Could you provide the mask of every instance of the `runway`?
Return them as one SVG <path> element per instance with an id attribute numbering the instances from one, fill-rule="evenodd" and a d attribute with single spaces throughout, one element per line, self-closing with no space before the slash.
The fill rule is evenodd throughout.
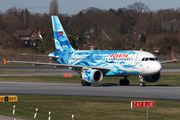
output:
<path id="1" fill-rule="evenodd" d="M 180 100 L 180 86 L 151 86 L 147 85 L 146 87 L 132 86 L 134 85 L 126 86 L 121 86 L 114 84 L 93 84 L 92 86 L 88 86 L 84 87 L 79 84 L 73 83 L 48 83 L 28 82 L 8 82 L 0 81 L 0 93 L 3 94 L 12 94 L 16 95 L 20 94 L 39 95 L 47 95 L 52 94 L 50 95 L 70 96 L 79 96 L 100 97 L 111 97 L 132 98 L 136 98 L 151 99 L 149 100 L 156 99 L 164 99 L 164 95 L 166 99 L 167 100 Z"/>
<path id="2" fill-rule="evenodd" d="M 0 74 L 0 76 L 21 76 L 38 75 L 63 75 L 68 73 L 69 74 L 76 75 L 80 75 L 74 71 L 70 70 L 69 70 L 66 68 L 55 68 L 51 66 L 0 66 L 0 70 L 5 71 L 3 70 L 8 71 L 22 71 L 18 73 L 14 73 Z M 163 66 L 161 72 L 163 73 L 170 72 L 168 73 L 173 72 L 180 72 L 180 66 Z"/>

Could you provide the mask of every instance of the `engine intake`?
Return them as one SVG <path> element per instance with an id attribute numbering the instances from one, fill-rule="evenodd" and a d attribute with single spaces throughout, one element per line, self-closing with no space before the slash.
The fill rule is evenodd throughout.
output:
<path id="1" fill-rule="evenodd" d="M 96 69 L 90 69 L 88 70 L 84 70 L 82 73 L 82 79 L 90 83 L 96 83 L 100 82 L 103 78 L 103 75 L 101 71 Z"/>
<path id="2" fill-rule="evenodd" d="M 149 82 L 157 82 L 160 78 L 161 74 L 160 76 L 160 73 L 159 73 L 152 75 L 148 76 L 144 76 L 143 79 L 144 81 Z"/>

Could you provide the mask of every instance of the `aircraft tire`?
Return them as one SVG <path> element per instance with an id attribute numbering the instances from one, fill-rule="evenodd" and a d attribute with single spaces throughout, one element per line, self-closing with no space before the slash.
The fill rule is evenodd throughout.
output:
<path id="1" fill-rule="evenodd" d="M 146 85 L 146 83 L 145 82 L 141 82 L 140 85 L 140 87 L 145 87 Z"/>
<path id="2" fill-rule="evenodd" d="M 119 82 L 120 86 L 126 85 L 125 84 L 125 80 L 123 79 L 122 78 Z"/>
<path id="3" fill-rule="evenodd" d="M 123 80 L 125 81 L 125 86 L 129 86 L 129 80 L 127 79 Z"/>
<path id="4" fill-rule="evenodd" d="M 87 82 L 83 80 L 81 82 L 82 87 L 83 86 L 87 86 Z"/>
<path id="5" fill-rule="evenodd" d="M 89 82 L 85 83 L 88 85 L 86 86 L 91 86 L 91 83 L 87 83 Z"/>

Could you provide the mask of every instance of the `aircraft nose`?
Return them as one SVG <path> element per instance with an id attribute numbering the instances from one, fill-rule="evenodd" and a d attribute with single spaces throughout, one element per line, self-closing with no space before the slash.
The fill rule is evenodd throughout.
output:
<path id="1" fill-rule="evenodd" d="M 153 66 L 153 71 L 156 72 L 160 72 L 162 68 L 161 64 L 159 63 L 154 63 Z"/>

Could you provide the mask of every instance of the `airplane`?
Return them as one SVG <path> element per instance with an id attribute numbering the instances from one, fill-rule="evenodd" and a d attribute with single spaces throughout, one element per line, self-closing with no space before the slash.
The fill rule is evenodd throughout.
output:
<path id="1" fill-rule="evenodd" d="M 92 83 L 98 83 L 106 76 L 124 76 L 124 79 L 119 80 L 119 85 L 122 86 L 128 86 L 130 83 L 127 77 L 132 76 L 139 76 L 140 80 L 140 85 L 141 87 L 146 86 L 145 80 L 147 82 L 157 82 L 160 78 L 160 72 L 162 68 L 161 63 L 163 63 L 177 61 L 173 56 L 173 60 L 164 61 L 160 62 L 155 55 L 152 54 L 152 53 L 140 50 L 84 50 L 75 50 L 71 45 L 69 41 L 61 23 L 58 17 L 59 16 L 51 16 L 53 29 L 56 52 L 51 53 L 47 56 L 45 55 L 25 54 L 21 54 L 24 55 L 44 57 L 47 57 L 51 59 L 57 63 L 42 63 L 36 62 L 14 61 L 7 61 L 3 59 L 5 64 L 6 62 L 21 63 L 26 63 L 36 65 L 48 65 L 58 67 L 66 67 L 79 73 L 82 80 L 81 83 L 82 86 L 91 86 Z"/>

